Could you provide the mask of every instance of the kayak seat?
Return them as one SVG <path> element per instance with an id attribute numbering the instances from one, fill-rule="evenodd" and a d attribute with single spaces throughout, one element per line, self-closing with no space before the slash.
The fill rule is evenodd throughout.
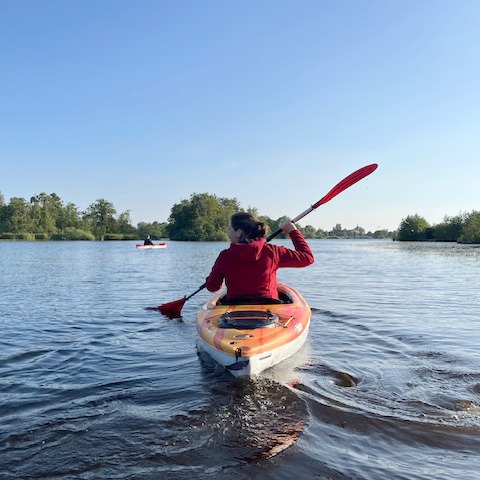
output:
<path id="1" fill-rule="evenodd" d="M 276 327 L 279 323 L 279 316 L 270 312 L 260 311 L 237 311 L 235 312 L 227 312 L 219 317 L 219 323 L 218 327 L 224 329 L 234 329 L 243 330 L 247 329 L 268 328 Z"/>

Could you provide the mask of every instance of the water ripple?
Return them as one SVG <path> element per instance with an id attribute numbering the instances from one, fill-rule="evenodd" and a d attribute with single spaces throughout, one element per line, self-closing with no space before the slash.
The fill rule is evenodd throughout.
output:
<path id="1" fill-rule="evenodd" d="M 478 315 L 480 285 L 478 248 L 374 242 L 311 241 L 317 261 L 310 269 L 279 271 L 279 278 L 302 291 L 312 308 L 312 322 L 308 344 L 296 355 L 254 381 L 235 381 L 220 367 L 196 349 L 195 312 L 209 294 L 203 290 L 183 307 L 181 320 L 171 320 L 144 308 L 175 300 L 195 290 L 202 283 L 222 244 L 171 243 L 167 252 L 137 252 L 132 242 L 0 243 L 0 328 L 0 451 L 2 479 L 48 479 L 210 479 L 232 476 L 240 480 L 279 480 L 295 478 L 354 479 L 477 479 L 480 466 L 480 356 L 478 352 L 480 319 Z"/>

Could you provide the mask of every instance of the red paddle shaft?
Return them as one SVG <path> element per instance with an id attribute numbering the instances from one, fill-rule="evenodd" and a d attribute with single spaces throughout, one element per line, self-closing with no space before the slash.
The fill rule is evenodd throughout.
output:
<path id="1" fill-rule="evenodd" d="M 293 219 L 291 219 L 294 224 L 320 206 L 326 203 L 343 191 L 372 173 L 379 166 L 376 164 L 370 164 L 354 172 L 346 177 L 331 189 L 327 194 L 314 204 Z M 192 297 L 205 288 L 206 288 L 206 284 L 204 283 L 193 293 L 178 300 L 161 305 L 152 309 L 158 310 L 163 314 L 168 316 L 171 318 L 178 318 L 185 302 Z M 268 242 L 282 232 L 282 229 L 279 229 L 266 238 L 267 243 Z"/>

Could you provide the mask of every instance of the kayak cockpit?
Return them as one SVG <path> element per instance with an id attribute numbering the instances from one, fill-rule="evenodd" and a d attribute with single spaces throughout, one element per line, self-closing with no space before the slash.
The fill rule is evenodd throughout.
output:
<path id="1" fill-rule="evenodd" d="M 218 328 L 225 329 L 250 330 L 261 328 L 271 328 L 279 326 L 279 316 L 267 311 L 257 311 L 254 310 L 250 311 L 238 311 L 228 312 L 220 316 L 219 319 Z"/>

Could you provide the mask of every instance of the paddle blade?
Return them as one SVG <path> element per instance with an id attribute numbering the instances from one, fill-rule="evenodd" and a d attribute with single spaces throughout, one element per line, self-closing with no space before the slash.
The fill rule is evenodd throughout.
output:
<path id="1" fill-rule="evenodd" d="M 181 317 L 181 311 L 186 301 L 186 296 L 184 298 L 174 301 L 166 303 L 152 309 L 159 311 L 164 315 L 172 319 Z"/>
<path id="2" fill-rule="evenodd" d="M 369 175 L 378 168 L 378 164 L 372 164 L 364 167 L 356 171 L 349 175 L 340 182 L 329 191 L 325 196 L 312 206 L 313 209 L 315 209 L 321 205 L 325 204 L 336 196 L 340 193 L 359 181 Z"/>

